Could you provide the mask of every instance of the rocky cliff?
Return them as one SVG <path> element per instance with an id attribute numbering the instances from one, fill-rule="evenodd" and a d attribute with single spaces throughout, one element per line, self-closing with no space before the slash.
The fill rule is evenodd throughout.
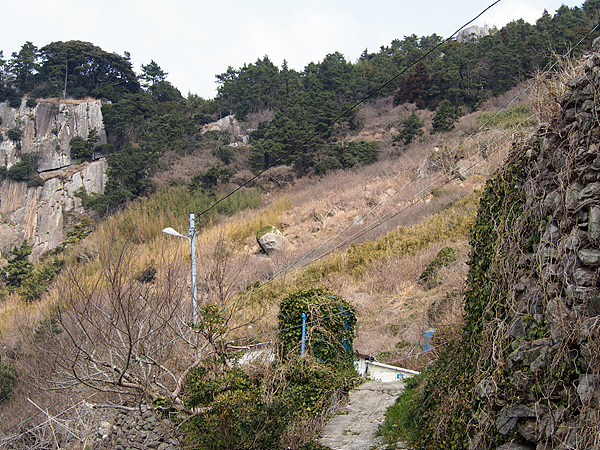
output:
<path id="1" fill-rule="evenodd" d="M 76 164 L 71 159 L 69 149 L 70 140 L 75 136 L 87 137 L 90 130 L 95 129 L 99 137 L 99 145 L 107 141 L 102 119 L 101 104 L 100 100 L 82 101 L 43 101 L 29 107 L 24 99 L 19 108 L 10 108 L 7 103 L 0 103 L 0 132 L 3 138 L 0 143 L 0 163 L 8 169 L 20 160 L 22 155 L 28 153 L 36 156 L 38 171 L 43 181 L 41 186 L 29 187 L 24 183 L 5 179 L 0 182 L 0 251 L 4 252 L 25 239 L 30 239 L 33 246 L 33 256 L 37 257 L 45 251 L 55 247 L 64 240 L 70 217 L 83 213 L 79 199 L 73 193 L 83 186 L 88 193 L 102 191 L 106 181 L 106 161 L 102 158 L 90 163 Z M 8 131 L 17 129 L 21 132 L 21 140 L 8 139 Z"/>

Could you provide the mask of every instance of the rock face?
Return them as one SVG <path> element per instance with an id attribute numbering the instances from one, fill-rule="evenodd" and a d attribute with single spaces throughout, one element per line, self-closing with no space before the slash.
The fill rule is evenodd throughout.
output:
<path id="1" fill-rule="evenodd" d="M 0 161 L 7 168 L 19 161 L 22 153 L 31 153 L 38 156 L 38 168 L 40 172 L 57 169 L 71 165 L 69 150 L 70 140 L 75 136 L 87 138 L 90 129 L 96 129 L 99 137 L 98 144 L 106 143 L 106 135 L 102 119 L 101 104 L 99 100 L 66 103 L 48 102 L 37 103 L 36 107 L 27 107 L 24 99 L 19 108 L 10 108 L 7 102 L 0 104 L 0 130 L 5 132 L 10 129 L 17 128 L 22 131 L 22 137 L 20 143 L 12 141 L 3 133 L 4 140 L 0 144 Z"/>
<path id="2" fill-rule="evenodd" d="M 0 251 L 5 252 L 25 239 L 30 239 L 33 246 L 32 257 L 37 257 L 47 250 L 54 248 L 65 239 L 68 215 L 76 216 L 83 213 L 80 200 L 74 196 L 75 191 L 82 187 L 89 193 L 102 192 L 106 181 L 106 161 L 102 159 L 89 163 L 74 165 L 69 153 L 69 142 L 75 136 L 87 137 L 90 130 L 95 129 L 99 137 L 98 144 L 106 143 L 106 135 L 102 121 L 101 104 L 99 100 L 80 102 L 42 102 L 33 107 L 28 107 L 24 99 L 19 108 L 10 108 L 7 103 L 0 103 L 0 130 L 3 138 L 0 144 L 0 161 L 3 167 L 8 168 L 20 161 L 21 155 L 29 153 L 37 157 L 39 174 L 44 182 L 42 186 L 29 187 L 24 183 L 6 179 L 0 182 Z M 22 132 L 20 142 L 8 139 L 8 131 L 16 128 Z"/>

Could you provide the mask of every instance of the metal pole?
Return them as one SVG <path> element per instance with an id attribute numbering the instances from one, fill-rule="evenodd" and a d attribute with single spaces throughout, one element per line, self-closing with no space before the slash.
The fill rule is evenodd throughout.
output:
<path id="1" fill-rule="evenodd" d="M 306 313 L 302 313 L 302 332 L 301 351 L 301 357 L 304 357 L 305 349 L 306 328 Z"/>
<path id="2" fill-rule="evenodd" d="M 196 275 L 196 268 L 195 245 L 195 237 L 196 233 L 195 224 L 195 218 L 194 213 L 190 213 L 190 217 L 189 220 L 190 224 L 189 235 L 190 246 L 191 262 L 191 273 L 192 295 L 192 318 L 194 325 L 197 321 L 197 298 Z"/>

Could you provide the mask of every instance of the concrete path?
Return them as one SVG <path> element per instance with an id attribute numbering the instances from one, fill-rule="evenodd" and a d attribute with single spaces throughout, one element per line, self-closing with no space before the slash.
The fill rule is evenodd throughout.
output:
<path id="1" fill-rule="evenodd" d="M 386 409 L 393 404 L 397 395 L 404 389 L 404 382 L 396 382 L 388 383 L 373 381 L 369 381 L 350 391 L 348 404 L 337 413 L 328 423 L 322 431 L 318 442 L 335 450 L 364 450 L 382 448 L 382 438 L 374 436 L 383 420 Z M 395 448 L 404 448 L 401 445 Z"/>

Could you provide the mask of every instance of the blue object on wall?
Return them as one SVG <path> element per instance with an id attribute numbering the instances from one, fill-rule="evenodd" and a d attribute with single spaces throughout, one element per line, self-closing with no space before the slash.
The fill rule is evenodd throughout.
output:
<path id="1" fill-rule="evenodd" d="M 424 352 L 431 350 L 431 348 L 430 341 L 436 331 L 437 330 L 432 328 L 424 332 L 424 336 L 423 351 Z"/>

